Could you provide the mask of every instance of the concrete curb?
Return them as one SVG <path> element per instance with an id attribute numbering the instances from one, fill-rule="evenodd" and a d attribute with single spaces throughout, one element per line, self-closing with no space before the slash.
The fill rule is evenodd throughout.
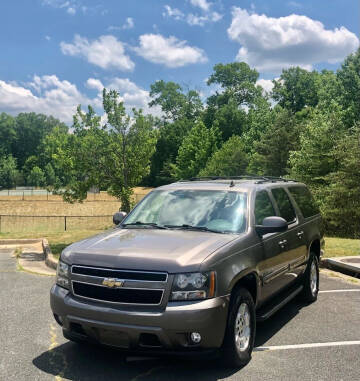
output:
<path id="1" fill-rule="evenodd" d="M 39 239 L 3 239 L 1 240 L 0 241 L 0 245 L 11 245 L 28 244 L 32 244 L 39 243 L 43 240 Z"/>
<path id="2" fill-rule="evenodd" d="M 48 240 L 44 238 L 42 241 L 42 245 L 45 259 L 45 264 L 49 267 L 56 270 L 57 269 L 58 259 L 52 254 L 51 249 L 49 245 Z"/>
<path id="3" fill-rule="evenodd" d="M 344 271 L 348 273 L 352 273 L 355 278 L 358 278 L 360 274 L 360 264 L 356 264 L 346 263 L 347 258 L 348 259 L 357 258 L 359 257 L 351 256 L 347 256 L 345 257 L 341 257 L 327 258 L 322 260 L 322 267 L 325 268 L 335 271 Z"/>

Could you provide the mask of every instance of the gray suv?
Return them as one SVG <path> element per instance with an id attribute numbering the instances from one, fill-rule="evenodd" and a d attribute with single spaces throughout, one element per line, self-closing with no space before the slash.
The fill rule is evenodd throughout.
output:
<path id="1" fill-rule="evenodd" d="M 127 215 L 121 212 L 114 214 L 115 229 L 70 245 L 62 252 L 58 266 L 56 283 L 51 290 L 51 308 L 67 339 L 78 342 L 92 342 L 121 348 L 129 352 L 152 354 L 171 351 L 184 353 L 207 352 L 221 348 L 220 352 L 231 366 L 243 366 L 250 360 L 255 338 L 256 322 L 267 319 L 298 294 L 308 303 L 317 300 L 319 284 L 318 264 L 324 244 L 322 219 L 310 193 L 304 184 L 280 178 L 243 176 L 230 178 L 197 178 L 160 187 L 151 192 Z"/>

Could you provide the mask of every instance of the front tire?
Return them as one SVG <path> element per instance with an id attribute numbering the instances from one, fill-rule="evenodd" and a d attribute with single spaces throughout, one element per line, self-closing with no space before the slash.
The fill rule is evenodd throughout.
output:
<path id="1" fill-rule="evenodd" d="M 319 288 L 319 269 L 318 260 L 316 254 L 310 252 L 310 257 L 308 265 L 306 271 L 304 275 L 303 287 L 304 287 L 301 295 L 303 300 L 308 303 L 314 303 L 317 299 Z"/>
<path id="2" fill-rule="evenodd" d="M 231 301 L 226 331 L 222 349 L 223 351 L 223 358 L 226 365 L 233 368 L 237 368 L 245 366 L 250 361 L 255 339 L 256 325 L 255 305 L 251 295 L 245 288 L 239 288 L 235 293 Z"/>

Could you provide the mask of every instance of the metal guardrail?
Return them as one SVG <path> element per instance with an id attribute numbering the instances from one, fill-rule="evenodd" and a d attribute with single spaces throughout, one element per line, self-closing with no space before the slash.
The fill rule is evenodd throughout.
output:
<path id="1" fill-rule="evenodd" d="M 2 214 L 0 217 L 0 233 L 25 232 L 39 232 L 60 231 L 64 231 L 86 229 L 97 229 L 101 230 L 112 225 L 112 221 L 113 215 L 78 216 L 73 215 L 61 216 L 48 216 L 12 215 Z"/>

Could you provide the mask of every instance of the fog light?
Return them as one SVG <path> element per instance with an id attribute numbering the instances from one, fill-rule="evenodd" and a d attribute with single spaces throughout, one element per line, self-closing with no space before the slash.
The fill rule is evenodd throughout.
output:
<path id="1" fill-rule="evenodd" d="M 191 339 L 193 343 L 197 344 L 200 343 L 201 339 L 201 337 L 200 333 L 196 332 L 192 332 L 190 336 Z"/>

